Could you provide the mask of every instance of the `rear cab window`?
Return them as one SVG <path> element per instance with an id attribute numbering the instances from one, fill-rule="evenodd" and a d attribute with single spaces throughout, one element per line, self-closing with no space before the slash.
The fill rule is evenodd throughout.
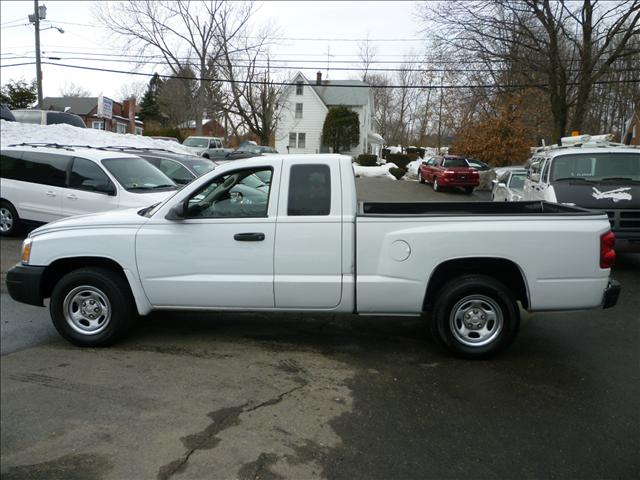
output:
<path id="1" fill-rule="evenodd" d="M 330 214 L 331 206 L 331 180 L 330 169 L 328 165 L 318 164 L 312 164 L 308 165 L 292 165 L 290 173 L 287 214 L 289 216 L 324 216 Z"/>

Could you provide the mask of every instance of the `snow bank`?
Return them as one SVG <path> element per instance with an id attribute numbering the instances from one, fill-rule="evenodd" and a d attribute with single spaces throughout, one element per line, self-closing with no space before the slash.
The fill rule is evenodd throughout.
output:
<path id="1" fill-rule="evenodd" d="M 418 171 L 419 168 L 423 160 L 422 159 L 418 159 L 410 162 L 407 165 L 407 173 L 406 173 L 404 178 L 413 179 L 417 179 Z"/>
<path id="2" fill-rule="evenodd" d="M 72 145 L 89 145 L 94 147 L 117 146 L 160 148 L 183 154 L 194 154 L 186 147 L 174 141 L 160 140 L 138 135 L 123 134 L 88 128 L 84 129 L 65 124 L 45 125 L 40 125 L 0 120 L 0 146 L 4 148 L 12 144 L 27 143 L 54 143 Z"/>
<path id="3" fill-rule="evenodd" d="M 389 169 L 398 167 L 392 163 L 386 163 L 382 165 L 374 167 L 366 167 L 359 165 L 356 161 L 351 165 L 353 165 L 354 173 L 356 177 L 381 178 L 386 178 L 394 180 L 397 180 L 390 172 L 389 174 Z"/>

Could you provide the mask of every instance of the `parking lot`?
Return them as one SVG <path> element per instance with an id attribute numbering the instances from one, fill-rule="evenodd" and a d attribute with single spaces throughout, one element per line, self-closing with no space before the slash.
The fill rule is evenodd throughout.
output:
<path id="1" fill-rule="evenodd" d="M 531 478 L 638 478 L 640 474 L 640 347 L 640 254 L 621 254 L 613 275 L 624 285 L 618 305 L 614 309 L 558 313 L 523 314 L 521 332 L 513 347 L 496 359 L 472 362 L 449 357 L 436 348 L 426 332 L 425 319 L 339 315 L 161 313 L 141 320 L 131 335 L 112 349 L 79 349 L 58 338 L 46 309 L 15 303 L 6 292 L 3 273 L 19 258 L 20 239 L 2 240 L 1 347 L 1 471 L 3 479 L 131 479 L 230 478 L 248 479 Z M 415 183 L 360 178 L 357 189 L 361 200 L 399 201 L 438 200 L 454 201 L 489 200 L 488 193 L 434 193 L 430 186 Z"/>

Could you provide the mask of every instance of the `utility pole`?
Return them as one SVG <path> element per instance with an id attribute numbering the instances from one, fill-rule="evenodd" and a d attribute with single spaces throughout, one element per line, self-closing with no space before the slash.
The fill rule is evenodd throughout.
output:
<path id="1" fill-rule="evenodd" d="M 39 7 L 38 0 L 34 0 L 34 14 L 28 16 L 30 22 L 35 24 L 35 39 L 36 61 L 37 94 L 38 108 L 42 108 L 43 99 L 42 84 L 41 58 L 40 45 L 40 20 L 46 18 L 46 6 Z"/>
<path id="2" fill-rule="evenodd" d="M 437 143 L 438 147 L 438 155 L 440 154 L 441 144 L 441 134 L 442 114 L 443 92 L 443 77 L 441 76 L 440 100 L 439 104 L 438 125 L 438 139 Z"/>

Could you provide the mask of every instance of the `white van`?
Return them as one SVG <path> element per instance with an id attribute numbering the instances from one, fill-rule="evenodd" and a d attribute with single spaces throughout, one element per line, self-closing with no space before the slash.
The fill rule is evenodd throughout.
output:
<path id="1" fill-rule="evenodd" d="M 178 189 L 175 183 L 158 169 L 146 161 L 131 154 L 76 147 L 26 145 L 3 148 L 0 152 L 0 234 L 5 235 L 15 234 L 21 223 L 46 223 L 70 216 L 133 207 L 143 207 L 162 201 Z"/>

